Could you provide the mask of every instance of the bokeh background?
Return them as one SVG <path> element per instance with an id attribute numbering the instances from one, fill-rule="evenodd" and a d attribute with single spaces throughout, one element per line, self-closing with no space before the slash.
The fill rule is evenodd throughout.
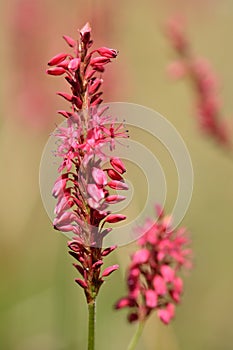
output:
<path id="1" fill-rule="evenodd" d="M 192 114 L 193 94 L 186 82 L 171 82 L 166 74 L 166 66 L 174 56 L 163 31 L 164 22 L 174 13 L 180 13 L 185 16 L 188 26 L 188 34 L 197 53 L 211 61 L 221 80 L 221 95 L 224 100 L 223 113 L 230 122 L 233 117 L 233 72 L 232 68 L 233 56 L 232 32 L 233 14 L 233 2 L 229 0 L 173 0 L 119 1 L 99 0 L 94 1 L 69 0 L 65 1 L 45 0 L 10 0 L 1 2 L 1 80 L 0 84 L 1 100 L 0 139 L 1 175 L 0 246 L 0 350 L 82 350 L 86 348 L 87 333 L 86 329 L 87 313 L 83 292 L 73 281 L 77 274 L 71 266 L 72 259 L 67 253 L 66 238 L 54 231 L 41 202 L 38 181 L 40 160 L 44 145 L 51 131 L 62 119 L 56 115 L 56 110 L 63 108 L 63 102 L 55 95 L 55 91 L 65 88 L 64 80 L 45 76 L 46 62 L 56 53 L 64 50 L 65 44 L 60 37 L 64 34 L 74 36 L 87 20 L 91 21 L 96 44 L 118 48 L 120 52 L 118 60 L 107 69 L 105 96 L 106 101 L 122 101 L 138 103 L 150 107 L 164 115 L 179 131 L 188 146 L 193 162 L 195 181 L 192 202 L 183 222 L 190 230 L 195 258 L 193 271 L 185 279 L 185 293 L 182 304 L 177 311 L 176 320 L 168 327 L 161 324 L 155 315 L 150 318 L 138 348 L 142 350 L 221 350 L 233 350 L 233 303 L 232 299 L 233 281 L 233 183 L 233 159 L 221 148 L 199 132 Z M 124 271 L 135 245 L 131 244 L 119 249 L 108 258 L 108 263 L 120 263 L 121 269 L 111 276 L 101 290 L 98 301 L 97 330 L 97 349 L 125 349 L 135 327 L 127 324 L 125 311 L 115 312 L 112 307 L 115 301 L 125 293 Z M 168 212 L 172 207 L 177 188 L 177 175 L 164 151 L 160 145 L 154 151 L 161 162 L 167 177 L 169 194 L 166 206 Z M 135 195 L 135 201 L 140 201 L 140 190 Z"/>

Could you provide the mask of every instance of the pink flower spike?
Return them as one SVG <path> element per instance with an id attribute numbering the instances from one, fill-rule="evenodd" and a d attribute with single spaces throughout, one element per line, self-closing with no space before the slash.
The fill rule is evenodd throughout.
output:
<path id="1" fill-rule="evenodd" d="M 116 50 L 105 47 L 102 47 L 96 50 L 100 55 L 105 57 L 108 58 L 115 58 L 117 55 L 118 54 Z"/>
<path id="2" fill-rule="evenodd" d="M 63 38 L 70 47 L 75 47 L 76 45 L 76 41 L 72 38 L 68 36 L 64 35 Z"/>
<path id="3" fill-rule="evenodd" d="M 110 162 L 114 169 L 118 171 L 121 175 L 122 174 L 126 172 L 126 169 L 123 163 L 120 158 L 116 157 L 112 157 L 110 160 Z"/>
<path id="4" fill-rule="evenodd" d="M 64 60 L 68 55 L 65 53 L 60 53 L 58 54 L 51 59 L 48 63 L 49 66 L 53 66 L 56 65 Z"/>
<path id="5" fill-rule="evenodd" d="M 173 304 L 169 303 L 168 303 L 166 308 L 158 310 L 158 315 L 162 322 L 167 325 L 167 323 L 168 325 L 173 318 L 174 318 L 175 314 L 175 306 Z"/>
<path id="6" fill-rule="evenodd" d="M 123 182 L 115 180 L 111 180 L 113 181 L 108 182 L 108 184 L 107 184 L 110 188 L 120 190 L 128 190 L 129 188 L 127 184 Z"/>
<path id="7" fill-rule="evenodd" d="M 120 221 L 122 221 L 126 219 L 126 216 L 121 214 L 110 214 L 105 220 L 105 222 L 112 223 L 116 223 Z"/>
<path id="8" fill-rule="evenodd" d="M 150 289 L 148 290 L 146 290 L 145 295 L 146 299 L 146 303 L 147 307 L 151 308 L 155 308 L 157 305 L 158 300 L 158 296 L 157 296 L 156 292 Z"/>
<path id="9" fill-rule="evenodd" d="M 72 71 L 75 71 L 79 68 L 81 60 L 79 59 L 81 58 L 75 58 L 71 60 L 68 65 L 68 69 Z"/>
<path id="10" fill-rule="evenodd" d="M 66 71 L 64 68 L 60 67 L 54 67 L 49 69 L 48 70 L 47 68 L 46 73 L 50 75 L 59 76 L 67 72 Z"/>
<path id="11" fill-rule="evenodd" d="M 110 275 L 112 273 L 119 268 L 119 265 L 113 265 L 108 267 L 103 271 L 102 276 L 102 277 L 106 277 Z"/>
<path id="12" fill-rule="evenodd" d="M 107 184 L 107 178 L 103 170 L 102 170 L 98 168 L 94 167 L 92 171 L 92 174 L 93 178 L 97 185 L 104 186 Z"/>

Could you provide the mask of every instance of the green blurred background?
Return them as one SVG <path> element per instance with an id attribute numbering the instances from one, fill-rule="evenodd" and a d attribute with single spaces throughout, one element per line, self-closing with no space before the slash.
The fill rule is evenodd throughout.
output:
<path id="1" fill-rule="evenodd" d="M 54 231 L 41 202 L 38 181 L 40 157 L 49 134 L 60 120 L 55 111 L 63 107 L 63 102 L 55 96 L 55 91 L 67 89 L 62 79 L 45 77 L 47 59 L 66 48 L 61 38 L 63 34 L 76 36 L 78 30 L 88 19 L 92 24 L 95 43 L 116 48 L 121 52 L 118 59 L 106 72 L 106 101 L 125 101 L 144 105 L 158 111 L 174 124 L 186 142 L 192 158 L 195 176 L 194 192 L 191 205 L 183 223 L 191 232 L 195 258 L 193 271 L 185 279 L 185 293 L 182 304 L 178 309 L 175 321 L 168 328 L 159 323 L 155 314 L 149 320 L 138 348 L 144 350 L 233 350 L 233 303 L 232 299 L 233 283 L 233 210 L 233 160 L 218 146 L 199 133 L 192 112 L 193 94 L 186 82 L 171 82 L 166 75 L 166 66 L 174 56 L 163 33 L 163 26 L 168 17 L 174 13 L 181 13 L 187 18 L 188 32 L 197 53 L 209 58 L 221 79 L 221 93 L 224 100 L 223 114 L 232 122 L 233 108 L 232 100 L 233 57 L 232 34 L 233 12 L 233 2 L 229 0 L 183 0 L 111 1 L 107 0 L 85 1 L 60 1 L 11 0 L 1 3 L 1 107 L 0 132 L 1 186 L 0 285 L 0 350 L 82 350 L 86 348 L 87 333 L 86 329 L 87 313 L 83 291 L 73 282 L 77 272 L 71 267 L 72 259 L 67 253 L 65 237 Z M 125 311 L 114 312 L 112 304 L 125 293 L 124 270 L 129 260 L 129 254 L 135 248 L 132 244 L 121 248 L 107 259 L 107 263 L 120 263 L 121 269 L 110 277 L 100 292 L 97 311 L 97 349 L 125 349 L 135 327 L 127 324 Z M 167 210 L 172 209 L 177 187 L 177 176 L 164 150 L 158 144 L 158 149 L 153 151 L 162 163 L 168 182 Z M 140 190 L 134 201 L 140 201 Z"/>

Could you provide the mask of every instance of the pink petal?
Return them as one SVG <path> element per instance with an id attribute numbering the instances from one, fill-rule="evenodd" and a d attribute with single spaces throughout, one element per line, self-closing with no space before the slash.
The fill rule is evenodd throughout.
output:
<path id="1" fill-rule="evenodd" d="M 163 277 L 166 282 L 173 282 L 173 281 L 175 277 L 175 273 L 174 271 L 170 266 L 166 265 L 162 265 L 161 268 L 161 273 Z"/>
<path id="2" fill-rule="evenodd" d="M 98 168 L 94 167 L 92 171 L 92 175 L 97 185 L 99 185 L 103 186 L 107 184 L 107 179 L 106 175 L 103 170 L 102 170 Z"/>
<path id="3" fill-rule="evenodd" d="M 146 306 L 150 308 L 155 308 L 157 306 L 158 298 L 158 297 L 155 291 L 151 290 L 146 290 L 145 294 L 146 300 Z"/>
<path id="4" fill-rule="evenodd" d="M 87 188 L 88 192 L 94 200 L 95 202 L 99 202 L 100 200 L 104 198 L 104 193 L 102 189 L 98 188 L 96 184 L 88 184 Z"/>
<path id="5" fill-rule="evenodd" d="M 150 254 L 149 250 L 145 249 L 140 249 L 142 250 L 139 250 L 133 254 L 132 258 L 132 262 L 137 265 L 143 264 L 147 262 L 148 262 L 150 255 Z"/>
<path id="6" fill-rule="evenodd" d="M 164 309 L 162 309 L 158 310 L 158 315 L 162 322 L 167 325 L 168 324 L 169 324 L 172 319 L 173 317 L 174 319 L 175 311 L 175 306 L 173 304 L 169 303 L 168 303 L 167 307 Z"/>
<path id="7" fill-rule="evenodd" d="M 73 59 L 69 62 L 68 67 L 70 70 L 75 71 L 79 68 L 80 64 L 80 60 L 81 62 L 80 58 L 75 58 Z"/>
<path id="8" fill-rule="evenodd" d="M 165 282 L 163 278 L 159 275 L 157 275 L 153 280 L 153 285 L 155 290 L 158 295 L 165 295 L 167 291 L 166 283 Z"/>

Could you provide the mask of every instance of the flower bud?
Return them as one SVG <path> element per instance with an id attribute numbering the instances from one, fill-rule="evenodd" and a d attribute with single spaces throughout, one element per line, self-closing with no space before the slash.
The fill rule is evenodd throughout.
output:
<path id="1" fill-rule="evenodd" d="M 114 169 L 118 171 L 121 175 L 122 174 L 127 171 L 126 170 L 126 169 L 123 163 L 120 158 L 116 157 L 114 157 L 110 159 L 110 162 Z"/>
<path id="2" fill-rule="evenodd" d="M 100 55 L 105 57 L 108 58 L 115 58 L 117 56 L 117 52 L 116 50 L 105 47 L 102 47 L 96 50 Z"/>
<path id="3" fill-rule="evenodd" d="M 56 65 L 64 60 L 68 55 L 65 53 L 60 53 L 58 54 L 51 59 L 48 63 L 49 66 L 53 66 Z"/>

